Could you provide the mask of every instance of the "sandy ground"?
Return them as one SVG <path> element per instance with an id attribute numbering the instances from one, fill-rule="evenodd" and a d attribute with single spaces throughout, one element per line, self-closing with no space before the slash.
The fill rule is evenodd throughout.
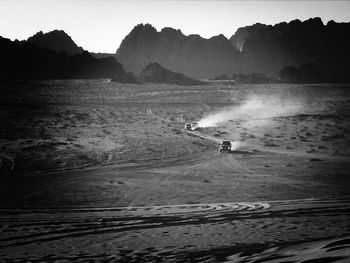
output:
<path id="1" fill-rule="evenodd" d="M 311 262 L 332 262 L 331 258 L 346 261 L 350 255 L 350 236 L 344 236 L 349 230 L 350 200 L 322 200 L 309 199 L 302 200 L 208 204 L 99 208 L 75 209 L 2 209 L 1 216 L 2 231 L 0 256 L 4 260 L 58 261 L 63 260 L 100 260 L 123 262 L 188 262 L 215 262 L 219 261 L 240 262 L 260 262 L 256 259 L 276 259 L 270 262 L 292 262 L 309 262 L 305 260 L 320 260 Z M 334 236 L 343 236 L 335 239 Z"/>
<path id="2" fill-rule="evenodd" d="M 214 262 L 218 261 L 249 262 L 266 257 L 277 263 L 282 256 L 288 262 L 314 262 L 306 259 L 324 258 L 325 262 L 349 261 L 349 201 L 350 89 L 343 85 L 228 85 L 219 84 L 197 87 L 188 87 L 164 85 L 125 85 L 99 80 L 82 81 L 76 80 L 21 83 L 1 87 L 0 105 L 1 121 L 0 135 L 1 163 L 0 192 L 0 228 L 1 234 L 0 261 L 84 261 L 99 260 L 127 262 L 151 261 L 158 262 Z M 196 121 L 221 111 L 233 111 L 253 96 L 267 100 L 276 96 L 283 109 L 292 103 L 298 106 L 297 111 L 276 113 L 271 116 L 235 116 L 215 127 L 208 127 L 195 132 L 183 131 L 184 122 Z M 218 143 L 225 138 L 234 141 L 237 152 L 218 154 Z"/>

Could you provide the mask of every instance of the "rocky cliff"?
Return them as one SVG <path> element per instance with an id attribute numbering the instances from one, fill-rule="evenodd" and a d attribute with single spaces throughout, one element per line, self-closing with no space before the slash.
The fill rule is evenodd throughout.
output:
<path id="1" fill-rule="evenodd" d="M 84 51 L 82 47 L 77 46 L 75 42 L 71 39 L 71 37 L 62 30 L 55 30 L 47 33 L 43 33 L 42 30 L 26 40 L 30 43 L 31 43 L 35 44 L 41 48 L 46 49 L 52 50 L 59 53 L 64 52 L 68 54 L 69 55 L 82 54 Z"/>
<path id="2" fill-rule="evenodd" d="M 238 58 L 240 54 L 232 45 L 229 40 L 222 35 L 216 36 L 209 39 L 205 39 L 197 35 L 193 35 L 185 36 L 181 31 L 170 28 L 165 28 L 158 32 L 155 28 L 148 24 L 138 24 L 122 42 L 116 53 L 117 58 L 123 65 L 127 71 L 132 71 L 137 76 L 145 66 L 151 62 L 156 62 L 173 71 L 182 73 L 194 78 L 209 78 L 222 73 L 230 73 L 237 68 L 236 65 L 239 65 Z"/>
<path id="3" fill-rule="evenodd" d="M 238 29 L 234 35 L 228 40 L 222 35 L 206 39 L 196 35 L 185 36 L 181 31 L 170 28 L 164 28 L 159 32 L 149 24 L 136 26 L 124 40 L 117 51 L 116 56 L 127 70 L 139 75 L 141 71 L 148 63 L 156 62 L 173 71 L 182 73 L 193 78 L 201 79 L 210 78 L 222 74 L 230 75 L 236 73 L 250 74 L 255 73 L 265 74 L 270 77 L 277 77 L 281 69 L 286 66 L 299 67 L 304 64 L 314 64 L 321 68 L 325 75 L 324 79 L 330 81 L 350 81 L 350 75 L 349 71 L 350 65 L 350 23 L 338 23 L 331 21 L 324 25 L 320 18 L 315 18 L 304 21 L 294 20 L 288 23 L 284 22 L 274 25 L 256 24 Z"/>
<path id="4" fill-rule="evenodd" d="M 241 52 L 242 64 L 241 72 L 258 72 L 267 74 L 275 77 L 279 70 L 285 66 L 292 66 L 299 67 L 303 64 L 310 63 L 320 66 L 324 71 L 330 80 L 342 80 L 349 79 L 350 54 L 349 50 L 350 42 L 350 23 L 337 23 L 330 21 L 325 26 L 320 18 L 315 18 L 304 21 L 294 20 L 288 23 L 284 22 L 273 26 L 260 24 L 239 28 L 236 32 L 230 39 L 233 46 Z"/>

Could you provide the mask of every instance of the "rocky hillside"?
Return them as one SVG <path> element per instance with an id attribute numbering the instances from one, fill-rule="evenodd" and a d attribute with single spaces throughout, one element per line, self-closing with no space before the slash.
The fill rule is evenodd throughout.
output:
<path id="1" fill-rule="evenodd" d="M 155 28 L 148 24 L 138 24 L 122 42 L 117 52 L 117 58 L 123 65 L 127 71 L 132 71 L 135 75 L 139 75 L 142 69 L 148 64 L 152 62 L 156 62 L 173 71 L 182 73 L 191 77 L 200 79 L 213 77 L 216 75 L 224 73 L 230 73 L 234 70 L 239 69 L 235 66 L 239 64 L 238 59 L 240 52 L 235 49 L 227 38 L 222 35 L 216 36 L 206 40 L 198 35 L 193 35 L 185 36 L 181 31 L 170 28 L 165 28 L 158 32 Z"/>
<path id="2" fill-rule="evenodd" d="M 78 47 L 71 37 L 62 30 L 56 30 L 46 33 L 44 33 L 41 31 L 32 36 L 27 39 L 28 42 L 31 43 L 35 44 L 41 48 L 46 49 L 52 50 L 59 53 L 61 52 L 65 52 L 69 55 L 82 54 L 84 51 L 82 47 Z"/>
<path id="3" fill-rule="evenodd" d="M 172 84 L 188 86 L 195 85 L 201 85 L 205 84 L 204 82 L 187 77 L 184 75 L 180 73 L 173 72 L 163 67 L 157 63 L 149 63 L 142 71 L 140 77 L 141 81 L 146 82 L 157 83 Z"/>

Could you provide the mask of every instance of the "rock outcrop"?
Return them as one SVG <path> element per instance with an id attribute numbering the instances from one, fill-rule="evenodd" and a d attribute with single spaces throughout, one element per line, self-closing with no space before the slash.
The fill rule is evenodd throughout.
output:
<path id="1" fill-rule="evenodd" d="M 143 82 L 159 83 L 170 84 L 182 85 L 186 86 L 195 85 L 204 85 L 205 83 L 201 81 L 187 77 L 184 75 L 180 73 L 173 72 L 163 67 L 157 63 L 150 63 L 143 69 L 140 76 L 140 80 Z"/>
<path id="2" fill-rule="evenodd" d="M 198 35 L 193 35 L 185 36 L 181 31 L 170 28 L 163 28 L 159 33 L 155 28 L 148 24 L 138 24 L 122 42 L 116 53 L 117 58 L 123 65 L 127 71 L 131 71 L 138 76 L 144 67 L 152 62 L 156 62 L 173 71 L 185 74 L 190 77 L 200 79 L 213 77 L 218 74 L 231 73 L 235 66 L 239 64 L 237 60 L 240 53 L 232 45 L 228 39 L 221 35 L 207 39 L 202 38 Z"/>
<path id="3" fill-rule="evenodd" d="M 64 52 L 68 54 L 69 55 L 82 54 L 85 50 L 81 47 L 77 46 L 75 42 L 73 41 L 71 37 L 62 30 L 53 30 L 53 31 L 46 33 L 44 33 L 41 31 L 30 37 L 26 40 L 30 43 L 36 44 L 39 48 L 47 49 L 60 53 L 60 52 Z"/>

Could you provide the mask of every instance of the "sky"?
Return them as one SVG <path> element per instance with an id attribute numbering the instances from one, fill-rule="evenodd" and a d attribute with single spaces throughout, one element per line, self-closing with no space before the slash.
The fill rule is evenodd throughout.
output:
<path id="1" fill-rule="evenodd" d="M 256 23 L 275 24 L 284 21 L 288 22 L 295 19 L 305 20 L 311 17 L 320 17 L 326 24 L 330 19 L 339 22 L 350 22 L 350 1 L 319 1 L 313 0 L 301 1 L 266 1 L 262 0 L 258 1 L 248 0 L 244 1 L 224 0 L 199 0 L 195 1 L 191 0 L 137 0 L 59 0 L 0 0 L 0 36 L 12 39 L 24 40 L 39 31 L 47 32 L 57 29 L 63 30 L 70 35 L 76 44 L 91 52 L 115 53 L 124 37 L 139 23 L 151 23 L 158 31 L 165 27 L 171 27 L 181 30 L 185 35 L 198 34 L 205 38 L 209 38 L 216 35 L 222 34 L 229 38 L 233 35 L 238 28 Z"/>

